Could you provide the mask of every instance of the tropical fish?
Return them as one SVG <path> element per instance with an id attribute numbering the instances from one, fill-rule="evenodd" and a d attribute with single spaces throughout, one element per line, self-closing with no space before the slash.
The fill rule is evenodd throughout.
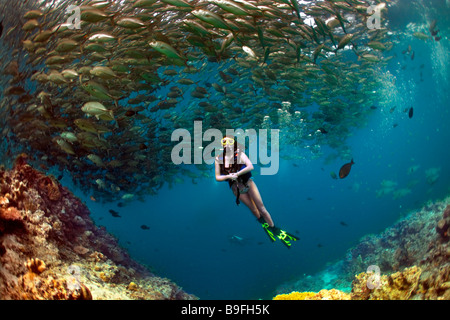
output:
<path id="1" fill-rule="evenodd" d="M 210 11 L 203 9 L 197 9 L 199 10 L 194 10 L 190 13 L 199 19 L 214 26 L 218 28 L 231 30 L 231 28 L 225 20 L 220 16 Z"/>
<path id="2" fill-rule="evenodd" d="M 119 1 L 80 0 L 81 28 L 67 20 L 67 8 L 74 1 L 62 0 L 56 5 L 47 0 L 40 3 L 33 1 L 11 1 L 3 8 L 0 32 L 2 43 L 0 51 L 4 66 L 0 80 L 4 94 L 0 104 L 0 125 L 8 151 L 36 153 L 36 165 L 47 168 L 57 168 L 89 195 L 106 202 L 140 199 L 147 194 L 154 194 L 166 184 L 170 187 L 182 181 L 178 176 L 185 175 L 194 183 L 209 172 L 205 166 L 197 165 L 195 171 L 168 163 L 158 155 L 169 153 L 173 146 L 169 134 L 178 128 L 190 128 L 195 119 L 215 128 L 247 126 L 257 129 L 276 127 L 291 133 L 283 136 L 283 143 L 300 146 L 306 143 L 313 157 L 319 156 L 322 147 L 329 146 L 339 152 L 345 148 L 345 141 L 351 129 L 366 121 L 372 114 L 370 106 L 374 104 L 380 91 L 379 71 L 393 56 L 384 56 L 392 47 L 397 34 L 388 27 L 378 30 L 367 30 L 367 0 L 302 2 L 293 0 L 265 1 L 233 0 L 190 1 L 186 0 L 143 0 Z M 435 22 L 430 23 L 428 38 L 440 36 Z M 385 1 L 379 0 L 376 5 L 386 11 Z M 15 18 L 16 23 L 7 27 L 9 18 Z M 10 161 L 11 156 L 4 152 L 4 162 Z M 304 14 L 311 17 L 312 25 L 306 22 Z M 414 57 L 412 48 L 408 46 L 407 53 Z"/>
<path id="3" fill-rule="evenodd" d="M 145 24 L 140 20 L 136 18 L 132 18 L 126 17 L 128 18 L 120 18 L 117 22 L 116 20 L 116 24 L 124 28 L 131 29 L 137 29 L 145 27 Z"/>
<path id="4" fill-rule="evenodd" d="M 105 167 L 105 163 L 104 165 L 102 158 L 97 155 L 93 154 L 89 154 L 88 156 L 87 154 L 87 158 L 99 167 Z"/>
<path id="5" fill-rule="evenodd" d="M 68 154 L 73 155 L 75 155 L 76 154 L 74 150 L 71 145 L 64 140 L 62 139 L 56 139 L 57 144 L 59 145 L 62 150 Z"/>
<path id="6" fill-rule="evenodd" d="M 416 32 L 412 35 L 418 39 L 426 41 L 427 40 L 430 38 L 429 36 L 421 32 Z"/>
<path id="7" fill-rule="evenodd" d="M 109 212 L 113 217 L 119 218 L 121 217 L 120 214 L 116 211 L 112 209 L 110 209 Z"/>
<path id="8" fill-rule="evenodd" d="M 82 107 L 82 111 L 89 115 L 95 116 L 97 119 L 108 120 L 106 121 L 114 120 L 114 116 L 112 111 L 107 109 L 104 105 L 98 102 L 88 102 Z"/>
<path id="9" fill-rule="evenodd" d="M 352 159 L 350 163 L 347 163 L 343 165 L 340 169 L 339 174 L 339 178 L 342 179 L 348 176 L 350 172 L 352 165 L 354 164 L 353 159 Z"/>
<path id="10" fill-rule="evenodd" d="M 161 41 L 153 41 L 148 44 L 151 46 L 151 47 L 161 53 L 162 53 L 170 58 L 181 59 L 186 59 L 180 55 L 173 47 L 168 44 Z"/>
<path id="11" fill-rule="evenodd" d="M 91 74 L 100 78 L 108 80 L 112 79 L 117 77 L 117 76 L 111 68 L 103 66 L 97 66 L 90 70 L 90 72 Z"/>

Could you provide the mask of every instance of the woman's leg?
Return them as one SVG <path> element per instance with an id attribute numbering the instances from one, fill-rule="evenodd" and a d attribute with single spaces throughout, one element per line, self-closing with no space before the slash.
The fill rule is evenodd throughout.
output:
<path id="1" fill-rule="evenodd" d="M 250 179 L 248 182 L 249 189 L 247 194 L 257 208 L 259 212 L 263 217 L 265 221 L 269 224 L 270 228 L 274 226 L 274 224 L 271 217 L 269 213 L 266 209 L 263 203 L 261 196 L 257 187 L 253 180 Z"/>
<path id="2" fill-rule="evenodd" d="M 239 200 L 245 204 L 255 216 L 258 220 L 261 215 L 258 209 L 253 201 L 247 193 L 243 194 L 240 194 Z M 232 189 L 235 196 L 236 196 L 236 190 L 237 188 L 236 184 L 233 184 Z"/>

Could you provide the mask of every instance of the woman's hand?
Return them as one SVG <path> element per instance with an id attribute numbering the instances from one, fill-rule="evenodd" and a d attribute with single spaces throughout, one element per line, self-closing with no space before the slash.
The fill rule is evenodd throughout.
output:
<path id="1" fill-rule="evenodd" d="M 235 181 L 238 177 L 237 173 L 230 173 L 228 176 L 230 180 L 231 180 Z"/>

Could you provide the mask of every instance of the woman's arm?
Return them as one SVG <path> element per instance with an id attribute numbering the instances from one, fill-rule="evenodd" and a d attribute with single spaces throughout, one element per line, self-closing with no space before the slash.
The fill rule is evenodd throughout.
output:
<path id="1" fill-rule="evenodd" d="M 240 156 L 240 161 L 245 163 L 245 165 L 246 167 L 236 173 L 238 177 L 239 176 L 245 174 L 253 170 L 254 169 L 253 165 L 250 160 L 243 151 L 242 153 L 241 151 Z"/>

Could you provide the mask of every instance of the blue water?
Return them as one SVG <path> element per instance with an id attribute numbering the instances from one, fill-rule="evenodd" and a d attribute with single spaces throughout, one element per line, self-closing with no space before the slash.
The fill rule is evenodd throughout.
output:
<path id="1" fill-rule="evenodd" d="M 155 195 L 120 208 L 114 203 L 104 205 L 91 201 L 84 196 L 96 223 L 105 226 L 129 252 L 133 258 L 151 267 L 157 275 L 171 279 L 186 291 L 203 299 L 270 299 L 280 284 L 306 274 L 313 274 L 323 269 L 327 264 L 343 258 L 347 250 L 358 243 L 360 238 L 371 233 L 379 233 L 412 210 L 417 210 L 428 201 L 442 198 L 450 193 L 450 137 L 449 60 L 448 19 L 449 10 L 444 1 L 403 1 L 390 12 L 391 27 L 396 34 L 394 47 L 387 55 L 396 55 L 380 73 L 385 85 L 378 92 L 380 100 L 369 121 L 359 129 L 355 129 L 346 143 L 350 148 L 355 164 L 347 178 L 335 181 L 330 175 L 351 159 L 337 158 L 329 163 L 324 160 L 334 151 L 325 149 L 323 156 L 315 160 L 312 156 L 297 160 L 281 160 L 278 175 L 264 176 L 255 174 L 254 178 L 264 202 L 276 225 L 299 236 L 301 240 L 288 249 L 279 242 L 271 243 L 259 224 L 244 204 L 236 206 L 234 197 L 227 184 L 217 182 L 212 178 L 196 179 L 196 185 L 189 179 L 170 188 L 166 185 Z M 419 40 L 412 36 L 411 22 L 426 32 L 431 19 L 437 19 L 443 37 L 440 42 Z M 383 181 L 396 182 L 395 190 L 377 197 Z M 433 184 L 427 182 L 426 171 L 433 168 L 439 168 L 439 176 Z M 415 59 L 402 53 L 410 44 L 415 53 Z M 407 195 L 395 198 L 394 191 L 409 188 Z M 122 217 L 114 218 L 108 213 L 109 208 L 118 211 Z M 229 240 L 232 235 L 245 239 L 241 244 Z M 410 119 L 404 110 L 414 107 L 414 116 Z M 279 148 L 286 152 L 291 146 L 282 144 Z M 140 229 L 141 224 L 149 226 L 150 230 Z M 418 11 L 417 3 L 425 9 Z M 255 173 L 260 169 L 257 163 Z"/>

